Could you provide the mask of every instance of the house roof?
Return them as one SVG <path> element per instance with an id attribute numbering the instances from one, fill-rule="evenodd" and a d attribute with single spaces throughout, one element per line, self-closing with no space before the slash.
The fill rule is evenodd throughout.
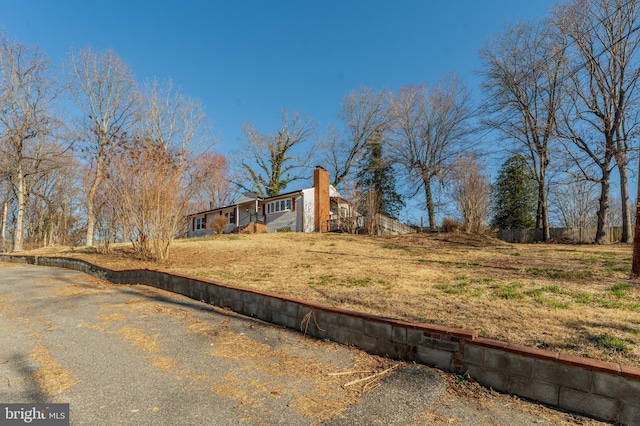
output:
<path id="1" fill-rule="evenodd" d="M 302 193 L 304 191 L 310 189 L 314 189 L 313 187 L 302 190 L 293 191 L 265 198 L 254 192 L 247 192 L 243 194 L 230 205 L 220 207 L 203 211 L 190 214 L 186 217 L 190 217 L 209 213 L 219 211 L 237 206 L 237 205 L 249 202 L 254 202 L 257 200 L 263 202 L 283 198 Z M 330 185 L 330 198 L 343 198 L 333 185 Z"/>

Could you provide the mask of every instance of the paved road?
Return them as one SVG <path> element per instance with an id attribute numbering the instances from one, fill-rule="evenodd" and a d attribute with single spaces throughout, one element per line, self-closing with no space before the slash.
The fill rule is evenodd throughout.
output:
<path id="1" fill-rule="evenodd" d="M 452 383 L 450 376 L 424 366 L 395 363 L 335 344 L 312 339 L 173 294 L 142 286 L 117 286 L 69 270 L 0 263 L 0 402 L 69 402 L 71 425 L 185 425 L 268 424 L 304 425 L 323 423 L 333 425 L 447 424 L 466 425 L 491 424 L 597 424 L 592 421 L 573 417 L 502 395 L 494 396 L 482 391 L 461 392 L 468 385 Z M 368 380 L 357 381 L 390 368 L 389 372 Z"/>

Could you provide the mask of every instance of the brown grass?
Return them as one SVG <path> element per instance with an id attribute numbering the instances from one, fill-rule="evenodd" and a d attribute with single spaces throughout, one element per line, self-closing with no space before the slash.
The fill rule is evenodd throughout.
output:
<path id="1" fill-rule="evenodd" d="M 63 369 L 60 363 L 55 360 L 50 352 L 43 346 L 38 346 L 27 353 L 28 355 L 39 364 L 39 368 L 31 375 L 41 391 L 50 395 L 55 396 L 70 388 L 77 383 L 70 371 Z"/>
<path id="2" fill-rule="evenodd" d="M 148 267 L 244 287 L 264 290 L 328 305 L 372 313 L 405 320 L 479 330 L 482 336 L 576 355 L 640 366 L 640 288 L 628 280 L 631 261 L 631 245 L 610 245 L 606 246 L 549 244 L 513 245 L 486 237 L 452 234 L 375 237 L 328 234 L 287 234 L 276 234 L 220 236 L 215 238 L 183 240 L 174 243 L 170 260 L 157 264 L 133 260 L 127 246 L 118 247 L 112 255 L 100 255 L 91 250 L 39 250 L 36 254 L 78 257 L 114 269 L 124 269 Z"/>

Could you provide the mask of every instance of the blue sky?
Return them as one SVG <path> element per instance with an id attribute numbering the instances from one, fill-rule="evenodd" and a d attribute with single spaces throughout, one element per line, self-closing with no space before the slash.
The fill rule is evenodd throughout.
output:
<path id="1" fill-rule="evenodd" d="M 543 16 L 553 2 L 548 0 L 473 0 L 443 1 L 439 0 L 359 1 L 155 1 L 119 0 L 104 2 L 57 0 L 0 0 L 0 21 L 11 37 L 27 44 L 38 43 L 55 64 L 59 64 L 71 47 L 80 48 L 90 45 L 98 49 L 112 48 L 130 65 L 139 81 L 155 77 L 161 80 L 170 77 L 186 94 L 201 99 L 212 122 L 219 151 L 230 153 L 237 147 L 243 121 L 253 121 L 259 130 L 268 133 L 277 128 L 282 107 L 317 119 L 321 130 L 331 123 L 339 125 L 337 116 L 342 98 L 350 91 L 362 86 L 396 89 L 402 85 L 435 82 L 445 73 L 456 71 L 478 97 L 480 79 L 473 72 L 479 68 L 478 51 L 488 37 L 503 30 L 506 23 Z"/>
<path id="2" fill-rule="evenodd" d="M 89 45 L 99 50 L 111 48 L 129 64 L 140 82 L 155 77 L 161 80 L 169 78 L 187 94 L 201 100 L 213 124 L 217 150 L 229 155 L 238 149 L 243 121 L 253 121 L 260 132 L 270 133 L 278 128 L 282 107 L 319 121 L 319 137 L 329 124 L 341 127 L 337 117 L 342 99 L 351 91 L 361 86 L 395 90 L 404 85 L 437 82 L 443 74 L 456 71 L 479 100 L 478 52 L 490 35 L 503 31 L 506 24 L 544 16 L 555 0 L 400 0 L 246 1 L 161 1 L 115 0 L 104 2 L 65 0 L 0 0 L 0 23 L 12 37 L 26 44 L 38 43 L 57 66 L 72 48 L 79 49 Z M 420 196 L 408 203 L 404 219 L 415 221 L 424 213 Z"/>

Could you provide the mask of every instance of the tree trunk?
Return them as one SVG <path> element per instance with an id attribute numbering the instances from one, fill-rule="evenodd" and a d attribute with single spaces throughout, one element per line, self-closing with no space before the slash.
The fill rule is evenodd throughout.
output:
<path id="1" fill-rule="evenodd" d="M 541 212 L 542 225 L 543 235 L 543 241 L 548 241 L 551 239 L 550 235 L 549 216 L 548 207 L 548 203 L 545 185 L 541 185 L 539 196 L 540 198 L 539 204 Z"/>
<path id="2" fill-rule="evenodd" d="M 426 202 L 426 206 L 428 214 L 429 224 L 429 229 L 436 230 L 435 210 L 432 191 L 430 184 L 430 179 L 424 179 L 423 182 L 424 182 Z"/>
<path id="3" fill-rule="evenodd" d="M 538 178 L 538 203 L 536 219 L 536 228 L 543 230 L 542 240 L 546 242 L 550 240 L 549 220 L 548 203 L 546 189 L 545 169 L 541 168 L 539 177 Z"/>
<path id="4" fill-rule="evenodd" d="M 2 222 L 1 235 L 1 244 L 0 251 L 4 252 L 5 250 L 6 252 L 6 225 L 8 210 L 8 203 L 6 200 L 3 204 Z"/>
<path id="5" fill-rule="evenodd" d="M 627 243 L 631 241 L 631 213 L 628 183 L 628 169 L 623 165 L 619 165 L 618 167 L 620 178 L 620 189 L 622 221 L 622 230 L 621 243 Z"/>
<path id="6" fill-rule="evenodd" d="M 599 208 L 597 214 L 597 228 L 595 240 L 595 243 L 601 245 L 606 243 L 606 233 L 607 219 L 609 207 L 610 172 L 608 168 L 604 167 L 601 183 L 601 192 L 599 200 Z"/>
<path id="7" fill-rule="evenodd" d="M 17 181 L 17 204 L 18 210 L 16 220 L 16 224 L 14 232 L 14 242 L 13 251 L 18 252 L 23 251 L 24 225 L 25 203 L 25 184 L 21 164 L 18 164 L 18 168 L 16 177 Z"/>
<path id="8" fill-rule="evenodd" d="M 87 219 L 86 242 L 86 246 L 93 246 L 95 241 L 93 241 L 95 230 L 95 219 L 94 204 L 98 188 L 102 180 L 104 164 L 103 156 L 99 153 L 96 163 L 96 173 L 87 196 Z"/>

